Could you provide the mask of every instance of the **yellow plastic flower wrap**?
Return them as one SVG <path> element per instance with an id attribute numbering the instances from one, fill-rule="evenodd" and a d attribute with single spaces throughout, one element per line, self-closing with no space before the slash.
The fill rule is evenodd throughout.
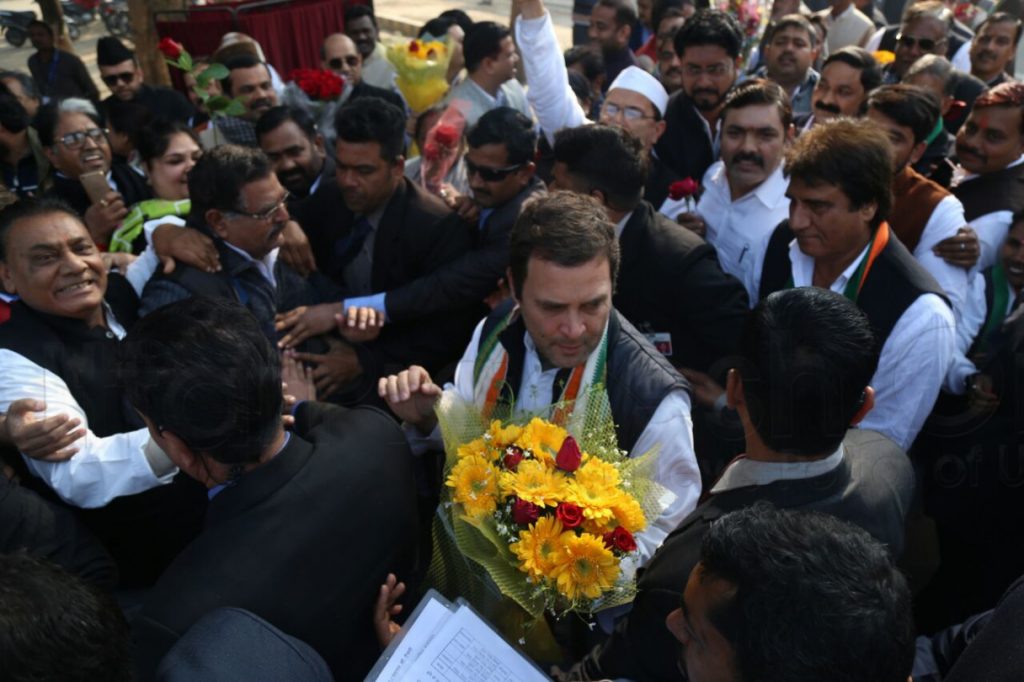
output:
<path id="1" fill-rule="evenodd" d="M 634 536 L 660 515 L 671 496 L 653 480 L 657 455 L 655 451 L 629 456 L 618 448 L 615 428 L 605 390 L 595 385 L 576 404 L 587 405 L 582 414 L 571 411 L 571 405 L 555 405 L 541 414 L 571 414 L 565 427 L 533 414 L 497 415 L 498 419 L 484 420 L 478 408 L 449 391 L 443 395 L 437 410 L 445 445 L 444 488 L 434 522 L 434 547 L 430 575 L 433 586 L 450 597 L 464 596 L 513 641 L 518 641 L 536 658 L 545 656 L 527 641 L 538 624 L 546 633 L 545 612 L 559 618 L 571 613 L 589 617 L 594 612 L 631 602 L 636 593 L 632 573 L 623 566 L 637 556 Z"/>
<path id="2" fill-rule="evenodd" d="M 447 71 L 451 54 L 446 40 L 417 40 L 392 44 L 387 47 L 386 56 L 397 72 L 395 82 L 410 108 L 418 115 L 442 99 L 448 90 Z"/>

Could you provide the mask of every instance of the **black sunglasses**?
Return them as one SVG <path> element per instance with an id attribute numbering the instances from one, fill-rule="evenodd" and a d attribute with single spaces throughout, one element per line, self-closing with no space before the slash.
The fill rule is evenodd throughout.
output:
<path id="1" fill-rule="evenodd" d="M 127 86 L 134 78 L 135 76 L 134 72 L 122 72 L 124 73 L 112 74 L 102 76 L 102 81 L 109 87 L 113 87 L 120 81 Z"/>
<path id="2" fill-rule="evenodd" d="M 922 51 L 929 52 L 935 49 L 940 42 L 944 42 L 945 39 L 935 40 L 927 38 L 918 38 L 900 33 L 896 38 L 897 43 L 909 49 L 913 49 L 915 45 L 919 46 Z"/>
<path id="3" fill-rule="evenodd" d="M 510 174 L 521 168 L 524 164 L 522 163 L 502 168 L 494 168 L 482 167 L 475 164 L 468 159 L 464 157 L 467 173 L 467 178 L 471 178 L 475 174 L 479 174 L 482 179 L 486 182 L 497 182 L 503 180 Z"/>
<path id="4" fill-rule="evenodd" d="M 342 58 L 339 57 L 330 59 L 328 62 L 328 66 L 333 70 L 339 70 L 346 64 L 350 67 L 354 67 L 358 66 L 360 62 L 360 57 L 353 55 Z"/>

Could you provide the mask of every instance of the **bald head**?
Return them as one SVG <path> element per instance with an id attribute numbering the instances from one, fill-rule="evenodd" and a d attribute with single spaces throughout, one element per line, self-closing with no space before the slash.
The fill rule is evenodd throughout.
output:
<path id="1" fill-rule="evenodd" d="M 343 33 L 336 33 L 326 37 L 321 48 L 322 64 L 323 68 L 333 71 L 355 86 L 361 81 L 362 58 L 353 40 Z"/>

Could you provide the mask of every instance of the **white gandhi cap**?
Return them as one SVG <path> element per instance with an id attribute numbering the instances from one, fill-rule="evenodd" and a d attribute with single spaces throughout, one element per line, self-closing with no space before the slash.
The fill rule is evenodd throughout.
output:
<path id="1" fill-rule="evenodd" d="M 654 77 L 639 67 L 630 66 L 620 72 L 609 88 L 609 92 L 616 89 L 623 89 L 635 92 L 649 99 L 660 115 L 664 117 L 669 95 L 661 83 Z"/>

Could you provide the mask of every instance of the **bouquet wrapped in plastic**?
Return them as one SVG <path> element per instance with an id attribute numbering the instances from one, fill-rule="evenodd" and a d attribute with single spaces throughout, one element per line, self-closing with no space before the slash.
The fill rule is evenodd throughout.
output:
<path id="1" fill-rule="evenodd" d="M 463 593 L 476 607 L 485 610 L 496 601 L 495 591 L 518 606 L 537 622 L 547 612 L 559 617 L 571 613 L 588 614 L 632 601 L 635 594 L 632 571 L 625 566 L 635 557 L 637 547 L 634 537 L 664 510 L 664 489 L 653 481 L 656 452 L 630 458 L 619 449 L 605 391 L 597 385 L 575 402 L 587 405 L 583 414 L 571 414 L 572 405 L 554 405 L 552 420 L 526 415 L 516 419 L 486 421 L 478 408 L 447 392 L 437 408 L 446 450 L 445 487 L 435 521 L 435 549 L 431 577 L 440 589 Z M 519 640 L 523 631 L 506 633 Z"/>
<path id="2" fill-rule="evenodd" d="M 282 104 L 306 110 L 314 119 L 320 131 L 329 142 L 335 138 L 334 125 L 334 117 L 337 110 L 347 98 L 351 91 L 351 86 L 341 77 L 328 69 L 294 69 L 289 75 L 289 80 L 282 95 Z"/>
<path id="3" fill-rule="evenodd" d="M 447 71 L 450 58 L 450 51 L 446 41 L 434 40 L 427 41 L 413 40 L 409 42 L 393 44 L 388 47 L 386 54 L 397 73 L 395 83 L 407 103 L 414 113 L 419 114 L 439 101 L 448 91 Z"/>
<path id="4" fill-rule="evenodd" d="M 449 106 L 442 115 L 437 124 L 428 131 L 423 149 L 421 151 L 421 180 L 424 187 L 433 194 L 439 194 L 446 177 L 454 164 L 458 161 L 461 148 L 461 140 L 465 125 L 465 117 L 457 108 Z"/>

